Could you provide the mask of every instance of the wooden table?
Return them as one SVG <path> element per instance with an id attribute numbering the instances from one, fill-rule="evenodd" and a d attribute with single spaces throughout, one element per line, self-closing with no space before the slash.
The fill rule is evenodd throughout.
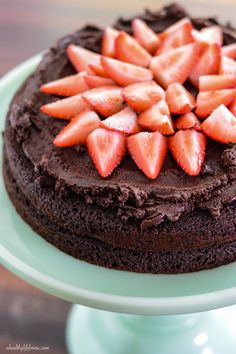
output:
<path id="1" fill-rule="evenodd" d="M 113 22 L 117 16 L 123 15 L 127 17 L 133 14 L 141 12 L 144 7 L 154 9 L 166 1 L 148 0 L 130 1 L 122 2 L 106 0 L 88 0 L 84 1 L 74 0 L 0 0 L 0 76 L 17 64 L 51 45 L 56 39 L 65 34 L 78 28 L 88 21 L 105 25 Z M 0 266 L 0 354 L 7 352 L 5 348 L 10 344 L 13 346 L 17 344 L 29 344 L 33 346 L 49 346 L 49 350 L 44 352 L 52 354 L 65 354 L 64 331 L 65 321 L 70 305 L 66 302 L 46 294 L 18 279 Z M 214 15 L 217 11 L 224 21 L 229 20 L 236 25 L 235 10 L 235 0 L 208 0 L 182 1 L 195 15 Z"/>

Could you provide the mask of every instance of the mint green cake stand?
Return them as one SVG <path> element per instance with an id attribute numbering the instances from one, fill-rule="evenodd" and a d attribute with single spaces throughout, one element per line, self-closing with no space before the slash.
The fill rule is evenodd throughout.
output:
<path id="1" fill-rule="evenodd" d="M 47 292 L 79 305 L 73 305 L 68 321 L 66 335 L 69 354 L 232 354 L 236 353 L 236 306 L 225 308 L 236 303 L 236 262 L 211 270 L 181 275 L 162 275 L 140 274 L 106 269 L 79 261 L 63 253 L 48 243 L 34 232 L 20 217 L 15 211 L 9 199 L 4 187 L 2 176 L 0 176 L 0 257 L 3 265 L 23 279 Z M 39 55 L 22 64 L 0 80 L 0 124 L 3 131 L 6 112 L 10 101 L 15 91 L 36 66 L 40 59 Z"/>

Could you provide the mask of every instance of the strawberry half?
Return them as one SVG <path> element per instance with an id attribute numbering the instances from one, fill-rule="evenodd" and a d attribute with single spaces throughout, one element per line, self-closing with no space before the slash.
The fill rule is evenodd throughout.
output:
<path id="1" fill-rule="evenodd" d="M 93 74 L 94 74 L 101 77 L 107 78 L 109 77 L 108 75 L 101 64 L 97 65 L 90 64 L 89 67 L 92 70 Z"/>
<path id="2" fill-rule="evenodd" d="M 117 37 L 119 33 L 120 32 L 111 27 L 107 27 L 104 31 L 103 34 L 102 43 L 102 47 L 101 51 L 104 56 L 110 57 L 114 57 L 115 55 L 115 42 Z"/>
<path id="3" fill-rule="evenodd" d="M 74 117 L 77 114 L 81 112 L 86 109 L 90 108 L 88 104 L 86 103 L 81 94 L 70 97 L 62 99 L 45 105 L 40 108 L 42 112 L 50 116 L 58 118 L 66 119 L 70 119 Z"/>
<path id="4" fill-rule="evenodd" d="M 53 143 L 58 147 L 69 147 L 74 146 L 80 144 L 85 144 L 87 138 L 90 133 L 95 129 L 99 127 L 100 120 L 97 114 L 93 111 L 89 110 L 85 110 L 77 115 L 71 120 L 69 124 L 67 124 L 55 138 Z"/>
<path id="5" fill-rule="evenodd" d="M 213 44 L 215 43 L 221 46 L 223 42 L 223 36 L 222 29 L 221 27 L 217 25 L 212 25 L 214 26 L 211 26 L 203 28 L 199 31 L 193 30 L 193 34 L 195 41 L 209 44 Z"/>
<path id="6" fill-rule="evenodd" d="M 89 88 L 85 80 L 86 75 L 84 71 L 75 75 L 68 76 L 54 81 L 49 82 L 40 86 L 40 91 L 49 94 L 52 94 L 62 96 L 73 96 L 84 92 L 88 90 Z"/>
<path id="7" fill-rule="evenodd" d="M 160 43 L 160 40 L 158 36 L 143 20 L 137 18 L 132 21 L 132 31 L 133 29 L 134 36 L 141 46 L 145 48 L 148 52 L 153 53 L 155 52 Z"/>
<path id="8" fill-rule="evenodd" d="M 204 50 L 195 66 L 194 66 L 190 76 L 190 80 L 193 84 L 194 86 L 198 87 L 199 83 L 199 77 L 205 75 L 209 75 L 218 74 L 220 69 L 221 57 L 221 49 L 219 45 L 217 44 L 209 44 Z"/>
<path id="9" fill-rule="evenodd" d="M 226 89 L 224 90 L 218 90 L 212 91 L 200 92 L 197 97 L 197 107 L 195 112 L 198 117 L 203 118 L 207 117 L 210 114 L 220 105 L 223 104 L 227 106 L 231 103 L 236 96 L 236 89 Z"/>
<path id="10" fill-rule="evenodd" d="M 83 96 L 84 100 L 97 112 L 106 117 L 110 116 L 118 112 L 122 109 L 123 105 L 123 98 L 121 94 L 122 89 L 120 87 L 116 86 L 106 86 L 102 87 L 98 87 L 84 93 Z"/>
<path id="11" fill-rule="evenodd" d="M 160 39 L 163 40 L 171 33 L 175 32 L 181 27 L 187 23 L 191 25 L 192 25 L 192 23 L 190 19 L 186 17 L 185 17 L 174 23 L 167 28 L 161 33 L 159 35 Z"/>
<path id="12" fill-rule="evenodd" d="M 175 118 L 174 124 L 175 128 L 179 130 L 184 130 L 193 128 L 198 131 L 202 130 L 201 129 L 200 124 L 201 126 L 201 123 L 193 112 L 189 112 L 179 116 L 176 120 Z"/>
<path id="13" fill-rule="evenodd" d="M 206 138 L 204 134 L 193 129 L 189 129 L 187 130 L 182 130 L 178 131 L 175 135 L 169 138 L 169 147 L 174 158 L 178 164 L 185 172 L 191 176 L 195 176 L 199 175 L 205 157 L 206 143 Z"/>
<path id="14" fill-rule="evenodd" d="M 233 43 L 222 47 L 222 55 L 232 59 L 236 59 L 236 43 Z"/>
<path id="15" fill-rule="evenodd" d="M 133 64 L 125 63 L 115 59 L 104 57 L 102 57 L 101 60 L 102 65 L 109 76 L 112 79 L 118 84 L 121 86 L 125 86 L 133 84 L 133 83 L 149 81 L 152 80 L 153 76 L 151 71 L 145 68 L 142 68 Z"/>
<path id="16" fill-rule="evenodd" d="M 220 74 L 231 75 L 236 75 L 236 62 L 232 59 L 225 56 L 222 56 L 220 68 Z"/>
<path id="17" fill-rule="evenodd" d="M 167 103 L 163 100 L 162 100 L 157 103 L 153 105 L 148 109 L 140 114 L 138 118 L 138 123 L 143 127 L 151 131 L 158 131 L 165 135 L 170 135 L 174 133 L 174 126 L 172 121 Z"/>
<path id="18" fill-rule="evenodd" d="M 163 89 L 153 81 L 149 81 L 151 82 L 138 83 L 128 86 L 123 90 L 123 96 L 128 105 L 136 111 L 138 112 L 142 112 L 149 108 L 150 106 L 159 101 L 163 99 L 165 99 L 165 93 Z"/>
<path id="19" fill-rule="evenodd" d="M 101 120 L 100 126 L 104 128 L 106 128 L 110 130 L 118 131 L 125 134 L 135 134 L 139 132 L 140 128 L 137 121 L 137 115 L 130 107 L 126 107 L 117 113 L 102 121 Z"/>
<path id="20" fill-rule="evenodd" d="M 127 138 L 127 147 L 130 154 L 137 166 L 142 170 L 145 175 L 151 179 L 155 179 L 159 175 L 165 160 L 168 150 L 167 138 L 162 135 L 161 133 L 157 132 L 149 133 L 151 132 L 141 132 Z"/>
<path id="21" fill-rule="evenodd" d="M 69 59 L 77 71 L 86 71 L 87 73 L 92 74 L 92 72 L 89 66 L 91 64 L 95 65 L 99 65 L 100 63 L 100 55 L 84 48 L 77 46 L 73 44 L 70 44 L 67 48 L 67 55 Z"/>
<path id="22" fill-rule="evenodd" d="M 104 86 L 115 85 L 115 83 L 112 79 L 108 78 L 104 78 L 99 76 L 93 75 L 87 75 L 85 78 L 85 80 L 89 88 L 94 88 Z"/>
<path id="23" fill-rule="evenodd" d="M 236 115 L 236 97 L 229 106 L 229 110 L 234 114 L 235 117 Z"/>
<path id="24" fill-rule="evenodd" d="M 219 90 L 223 89 L 232 88 L 236 86 L 236 76 L 234 75 L 208 75 L 204 76 L 201 76 L 199 79 L 199 90 L 202 91 L 206 91 Z"/>
<path id="25" fill-rule="evenodd" d="M 167 35 L 158 48 L 155 55 L 159 55 L 165 53 L 169 51 L 177 48 L 181 46 L 186 45 L 193 42 L 192 30 L 192 26 L 191 22 L 185 22 L 174 31 Z"/>
<path id="26" fill-rule="evenodd" d="M 190 111 L 194 108 L 196 104 L 195 99 L 190 92 L 187 91 L 184 86 L 178 83 L 174 83 L 169 85 L 166 91 L 166 101 L 172 114 L 182 114 L 186 113 Z"/>
<path id="27" fill-rule="evenodd" d="M 116 39 L 115 46 L 115 54 L 116 58 L 122 61 L 139 66 L 145 67 L 149 66 L 151 60 L 151 56 L 135 39 L 125 32 L 122 31 L 117 37 Z"/>
<path id="28" fill-rule="evenodd" d="M 96 167 L 99 174 L 103 177 L 109 176 L 121 161 L 126 151 L 126 139 L 124 135 L 118 132 L 108 130 L 102 128 L 98 128 L 93 131 L 87 138 L 87 146 L 88 152 Z"/>
<path id="29" fill-rule="evenodd" d="M 171 83 L 179 83 L 183 84 L 189 76 L 192 70 L 192 68 L 197 61 L 199 57 L 200 53 L 200 45 L 196 43 L 192 43 L 194 44 L 189 44 L 170 51 L 159 56 L 154 57 L 151 62 L 150 68 L 154 76 L 159 83 L 166 89 Z"/>
<path id="30" fill-rule="evenodd" d="M 205 134 L 212 139 L 224 144 L 232 143 L 236 143 L 236 118 L 224 105 L 220 105 L 220 106 L 216 108 L 206 120 L 202 123 L 201 127 Z"/>

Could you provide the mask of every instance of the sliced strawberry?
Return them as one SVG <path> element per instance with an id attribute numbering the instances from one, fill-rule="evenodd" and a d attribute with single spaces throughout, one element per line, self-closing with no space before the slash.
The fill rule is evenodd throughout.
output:
<path id="1" fill-rule="evenodd" d="M 115 54 L 116 58 L 122 61 L 132 64 L 140 66 L 145 67 L 149 66 L 151 60 L 151 56 L 135 39 L 125 32 L 122 31 L 117 37 L 116 39 L 115 48 Z"/>
<path id="2" fill-rule="evenodd" d="M 201 127 L 205 134 L 212 139 L 225 144 L 232 143 L 236 143 L 236 117 L 222 104 L 214 110 L 208 118 L 202 123 Z"/>
<path id="3" fill-rule="evenodd" d="M 190 19 L 186 17 L 185 17 L 174 23 L 166 29 L 161 33 L 160 32 L 159 37 L 163 40 L 171 33 L 175 32 L 181 27 L 187 23 L 191 25 L 192 25 L 192 23 Z"/>
<path id="4" fill-rule="evenodd" d="M 98 116 L 94 111 L 88 110 L 84 110 L 73 118 L 70 123 L 66 125 L 56 137 L 54 140 L 54 144 L 58 147 L 69 147 L 74 146 L 80 144 L 85 144 L 87 138 L 90 133 L 95 129 L 99 127 L 100 120 Z"/>
<path id="5" fill-rule="evenodd" d="M 204 134 L 193 129 L 186 130 L 182 130 L 178 131 L 175 135 L 169 138 L 169 147 L 171 151 L 174 158 L 178 164 L 185 172 L 191 176 L 195 176 L 199 175 L 205 157 L 206 143 L 206 138 Z"/>
<path id="6" fill-rule="evenodd" d="M 226 45 L 222 47 L 222 55 L 232 59 L 236 59 L 236 43 L 231 43 L 233 44 Z"/>
<path id="7" fill-rule="evenodd" d="M 207 117 L 210 114 L 220 105 L 223 104 L 227 106 L 231 103 L 236 96 L 236 89 L 226 89 L 224 90 L 218 90 L 212 91 L 200 92 L 197 97 L 197 107 L 195 112 L 198 117 L 203 118 Z"/>
<path id="8" fill-rule="evenodd" d="M 132 22 L 132 28 L 134 35 L 134 36 L 141 46 L 145 48 L 148 52 L 153 53 L 155 52 L 160 43 L 160 40 L 157 34 L 142 20 L 138 18 L 135 18 Z"/>
<path id="9" fill-rule="evenodd" d="M 129 152 L 137 166 L 142 170 L 145 175 L 151 179 L 155 179 L 159 175 L 165 160 L 168 150 L 167 138 L 162 135 L 161 133 L 157 132 L 149 133 L 151 132 L 141 132 L 127 138 L 127 147 Z"/>
<path id="10" fill-rule="evenodd" d="M 175 30 L 177 31 L 172 32 L 168 35 L 167 35 L 158 48 L 155 55 L 159 55 L 165 53 L 169 51 L 177 48 L 181 46 L 186 45 L 193 42 L 192 30 L 192 26 L 191 22 L 184 22 L 180 27 Z"/>
<path id="11" fill-rule="evenodd" d="M 90 88 L 89 87 L 85 80 L 86 75 L 84 71 L 75 75 L 68 76 L 54 81 L 49 82 L 45 84 L 41 85 L 40 90 L 45 93 L 50 94 L 52 94 L 62 96 L 73 96 L 86 91 Z"/>
<path id="12" fill-rule="evenodd" d="M 157 103 L 153 105 L 148 109 L 140 114 L 138 118 L 138 123 L 143 127 L 151 131 L 158 131 L 165 135 L 170 135 L 174 133 L 174 127 L 173 122 L 170 115 L 169 109 L 167 103 L 163 100 L 162 100 Z"/>
<path id="13" fill-rule="evenodd" d="M 217 25 L 212 25 L 214 26 L 211 26 L 203 28 L 199 31 L 193 30 L 193 35 L 194 39 L 198 42 L 206 43 L 211 44 L 217 43 L 220 47 L 221 46 L 223 42 L 223 36 L 222 29 L 221 27 Z"/>
<path id="14" fill-rule="evenodd" d="M 115 85 L 115 83 L 112 79 L 108 78 L 104 78 L 99 76 L 93 75 L 87 75 L 85 78 L 85 80 L 89 88 L 94 88 L 104 86 Z"/>
<path id="15" fill-rule="evenodd" d="M 229 106 L 230 111 L 234 114 L 235 117 L 236 115 L 236 97 Z"/>
<path id="16" fill-rule="evenodd" d="M 220 68 L 220 74 L 231 75 L 236 75 L 236 62 L 232 59 L 225 56 L 222 56 Z"/>
<path id="17" fill-rule="evenodd" d="M 153 81 L 148 81 L 150 82 L 138 83 L 134 84 L 126 87 L 123 91 L 123 96 L 128 105 L 138 112 L 142 112 L 149 108 L 152 105 L 160 100 L 165 98 L 165 93 L 163 89 Z"/>
<path id="18" fill-rule="evenodd" d="M 192 68 L 199 58 L 201 45 L 194 43 L 193 44 L 189 44 L 170 51 L 159 56 L 154 57 L 151 63 L 150 68 L 154 76 L 159 83 L 166 88 L 172 83 L 184 83 L 190 74 L 192 69 Z"/>
<path id="19" fill-rule="evenodd" d="M 98 128 L 89 135 L 87 139 L 87 146 L 88 152 L 95 165 L 97 169 L 99 174 L 103 177 L 109 176 L 121 161 L 126 151 L 126 139 L 124 135 L 118 132 L 108 130 L 102 128 Z"/>
<path id="20" fill-rule="evenodd" d="M 90 68 L 89 67 L 90 64 L 97 65 L 101 64 L 100 63 L 100 55 L 84 48 L 77 46 L 73 44 L 70 44 L 67 48 L 67 54 L 69 58 L 69 59 L 77 71 L 85 71 L 88 73 L 92 74 L 92 72 Z"/>
<path id="21" fill-rule="evenodd" d="M 206 76 L 201 76 L 199 79 L 199 90 L 202 91 L 207 91 L 218 90 L 236 87 L 236 75 L 204 75 Z"/>
<path id="22" fill-rule="evenodd" d="M 143 68 L 140 67 L 132 64 L 122 62 L 118 60 L 110 58 L 105 57 L 101 57 L 101 62 L 105 70 L 111 79 L 112 79 L 120 85 L 123 86 L 131 85 L 131 84 L 139 82 L 143 82 L 152 80 L 153 76 L 151 71 L 149 69 Z"/>
<path id="23" fill-rule="evenodd" d="M 137 121 L 137 115 L 130 107 L 126 107 L 117 113 L 102 121 L 101 120 L 100 126 L 104 128 L 106 128 L 110 130 L 118 131 L 125 134 L 135 134 L 139 132 L 140 128 Z"/>
<path id="24" fill-rule="evenodd" d="M 92 106 L 95 111 L 106 117 L 110 116 L 118 112 L 122 109 L 123 105 L 123 98 L 121 93 L 122 89 L 120 87 L 116 86 L 105 86 L 103 87 L 98 87 L 84 93 L 83 97 L 88 104 Z"/>
<path id="25" fill-rule="evenodd" d="M 166 101 L 172 114 L 182 114 L 186 113 L 190 111 L 194 108 L 196 104 L 195 99 L 190 92 L 187 91 L 184 86 L 178 83 L 174 83 L 169 85 L 166 91 Z"/>
<path id="26" fill-rule="evenodd" d="M 86 103 L 81 94 L 62 99 L 45 105 L 40 108 L 42 112 L 50 116 L 52 116 L 58 118 L 66 119 L 70 119 L 79 113 L 86 109 L 90 108 L 88 104 Z"/>
<path id="27" fill-rule="evenodd" d="M 200 125 L 201 125 L 200 122 L 196 116 L 193 112 L 189 112 L 179 116 L 176 120 L 175 118 L 174 124 L 175 128 L 179 130 L 184 130 L 193 128 L 198 131 L 200 131 L 201 130 Z"/>
<path id="28" fill-rule="evenodd" d="M 200 58 L 194 67 L 191 73 L 190 77 L 190 81 L 197 87 L 198 87 L 199 82 L 199 77 L 205 75 L 209 75 L 218 74 L 219 72 L 221 60 L 221 49 L 219 45 L 217 44 L 209 44 L 205 49 L 201 55 Z"/>
<path id="29" fill-rule="evenodd" d="M 108 75 L 101 64 L 97 65 L 94 65 L 90 64 L 89 66 L 93 73 L 94 74 L 98 76 L 107 78 L 109 77 Z"/>
<path id="30" fill-rule="evenodd" d="M 107 27 L 103 32 L 102 45 L 101 53 L 105 56 L 110 57 L 114 57 L 115 55 L 115 42 L 117 37 L 119 33 L 120 32 L 111 27 Z"/>

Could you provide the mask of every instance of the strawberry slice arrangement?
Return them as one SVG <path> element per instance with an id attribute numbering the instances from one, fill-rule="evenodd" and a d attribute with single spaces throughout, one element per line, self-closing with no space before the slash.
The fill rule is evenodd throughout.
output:
<path id="1" fill-rule="evenodd" d="M 101 46 L 101 53 L 95 53 L 87 49 L 71 44 L 67 48 L 67 55 L 77 74 L 43 84 L 40 89 L 43 93 L 63 96 L 60 100 L 42 106 L 41 111 L 49 116 L 70 121 L 53 140 L 54 145 L 59 148 L 66 148 L 82 144 L 86 145 L 88 153 L 94 163 L 99 174 L 104 178 L 109 176 L 122 160 L 125 154 L 129 153 L 138 168 L 150 179 L 156 179 L 160 173 L 166 157 L 169 151 L 185 173 L 191 176 L 199 175 L 205 159 L 207 141 L 211 139 L 223 144 L 236 143 L 236 42 L 223 46 L 223 34 L 220 26 L 215 25 L 197 30 L 189 18 L 184 18 L 173 24 L 161 33 L 156 33 L 142 20 L 137 18 L 132 21 L 132 35 L 108 26 L 104 31 Z"/>

